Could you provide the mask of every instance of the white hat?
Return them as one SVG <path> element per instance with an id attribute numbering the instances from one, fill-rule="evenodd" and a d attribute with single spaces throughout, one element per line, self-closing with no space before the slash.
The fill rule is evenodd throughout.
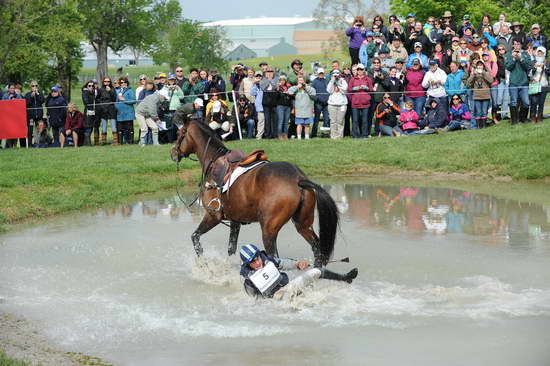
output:
<path id="1" fill-rule="evenodd" d="M 199 105 L 201 107 L 205 106 L 204 105 L 203 99 L 200 98 L 196 98 L 193 103 Z"/>
<path id="2" fill-rule="evenodd" d="M 212 108 L 212 112 L 215 113 L 220 112 L 221 110 L 221 102 L 217 100 L 217 101 L 214 102 Z"/>
<path id="3" fill-rule="evenodd" d="M 414 48 L 418 47 L 422 47 L 422 43 L 420 42 L 415 42 L 414 44 Z"/>
<path id="4" fill-rule="evenodd" d="M 536 50 L 536 52 L 543 52 L 543 53 L 545 56 L 547 51 L 545 47 L 541 46 L 539 46 Z"/>
<path id="5" fill-rule="evenodd" d="M 362 64 L 360 63 L 356 65 L 356 66 L 357 69 L 362 68 L 360 69 L 365 69 L 365 66 Z"/>
<path id="6" fill-rule="evenodd" d="M 325 71 L 323 67 L 322 69 L 321 67 L 317 69 L 317 74 L 323 73 L 323 75 Z"/>
<path id="7" fill-rule="evenodd" d="M 169 99 L 169 94 L 167 90 L 163 88 L 159 91 L 157 91 L 158 94 L 166 99 Z"/>

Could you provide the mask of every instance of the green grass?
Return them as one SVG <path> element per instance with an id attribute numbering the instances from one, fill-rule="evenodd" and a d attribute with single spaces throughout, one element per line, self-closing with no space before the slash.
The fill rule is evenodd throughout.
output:
<path id="1" fill-rule="evenodd" d="M 486 129 L 417 137 L 373 138 L 366 140 L 347 139 L 336 141 L 325 139 L 280 141 L 276 140 L 247 140 L 228 143 L 229 149 L 240 148 L 246 151 L 264 148 L 272 161 L 292 161 L 311 176 L 329 176 L 339 175 L 423 172 L 427 174 L 438 173 L 461 173 L 489 179 L 504 176 L 517 180 L 550 178 L 550 120 L 541 124 L 512 126 L 507 123 Z M 10 149 L 1 151 L 0 200 L 0 225 L 7 226 L 28 218 L 44 217 L 71 211 L 114 205 L 135 200 L 139 195 L 175 192 L 175 164 L 169 159 L 169 145 L 141 148 L 136 145 L 115 147 L 108 146 L 74 149 Z M 184 185 L 193 190 L 200 175 L 198 163 L 185 160 L 182 165 L 181 177 L 185 179 Z"/>
<path id="2" fill-rule="evenodd" d="M 14 360 L 10 358 L 1 350 L 0 351 L 0 366 L 28 366 L 29 364 L 25 362 L 17 360 Z"/>

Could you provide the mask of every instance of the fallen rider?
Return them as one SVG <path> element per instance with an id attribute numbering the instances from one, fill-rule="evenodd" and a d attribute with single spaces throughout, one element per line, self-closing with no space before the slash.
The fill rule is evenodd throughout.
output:
<path id="1" fill-rule="evenodd" d="M 280 300 L 286 297 L 290 298 L 300 294 L 304 288 L 319 278 L 345 282 L 350 283 L 357 277 L 358 271 L 356 267 L 346 274 L 339 274 L 331 271 L 325 268 L 310 268 L 309 262 L 274 257 L 267 255 L 266 251 L 260 251 L 255 245 L 246 245 L 241 247 L 240 251 L 240 255 L 242 262 L 240 274 L 244 279 L 244 287 L 245 291 L 248 295 L 254 297 L 273 298 Z M 302 274 L 290 282 L 287 274 L 280 270 L 295 270 L 307 270 Z"/>

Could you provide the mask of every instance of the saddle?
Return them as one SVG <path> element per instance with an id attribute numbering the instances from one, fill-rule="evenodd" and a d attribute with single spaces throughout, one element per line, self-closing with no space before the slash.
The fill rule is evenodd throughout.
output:
<path id="1" fill-rule="evenodd" d="M 263 161 L 268 160 L 267 155 L 265 155 L 264 150 L 256 150 L 247 155 L 240 149 L 230 150 L 226 155 L 221 156 L 212 163 L 211 172 L 211 178 L 218 187 L 223 187 L 233 172 L 238 167 L 245 167 L 259 161 Z"/>

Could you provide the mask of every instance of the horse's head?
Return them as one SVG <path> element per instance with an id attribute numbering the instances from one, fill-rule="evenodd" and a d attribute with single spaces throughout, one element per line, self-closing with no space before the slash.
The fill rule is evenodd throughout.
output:
<path id="1" fill-rule="evenodd" d="M 195 144 L 192 137 L 188 132 L 193 119 L 191 115 L 193 109 L 192 104 L 190 108 L 187 104 L 177 109 L 173 119 L 174 124 L 180 127 L 177 133 L 177 140 L 171 150 L 171 157 L 173 161 L 178 162 L 183 158 L 188 156 L 193 153 L 196 153 Z"/>

